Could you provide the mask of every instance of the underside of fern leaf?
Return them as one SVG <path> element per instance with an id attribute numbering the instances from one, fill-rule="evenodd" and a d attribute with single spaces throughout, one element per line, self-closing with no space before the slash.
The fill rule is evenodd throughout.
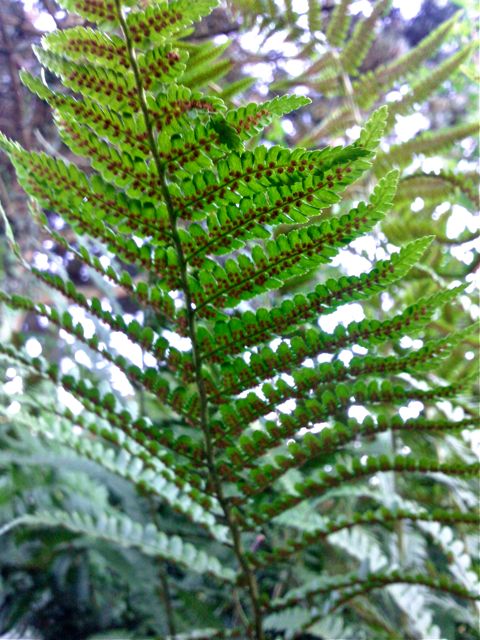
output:
<path id="1" fill-rule="evenodd" d="M 207 49 L 190 56 L 184 39 L 191 24 L 214 8 L 211 0 L 138 3 L 116 0 L 64 0 L 60 3 L 97 26 L 73 28 L 46 36 L 37 51 L 38 61 L 64 85 L 63 92 L 24 72 L 23 83 L 52 106 L 62 140 L 86 166 L 25 149 L 2 135 L 0 147 L 9 155 L 38 220 L 53 239 L 114 286 L 123 287 L 143 312 L 143 320 L 126 321 L 97 296 L 88 298 L 67 278 L 31 267 L 32 276 L 61 295 L 67 309 L 2 292 L 0 301 L 15 310 L 36 313 L 120 370 L 155 411 L 151 417 L 140 400 L 133 410 L 115 392 L 100 390 L 93 374 L 84 367 L 66 375 L 53 364 L 4 344 L 0 355 L 24 372 L 72 395 L 83 407 L 80 416 L 47 402 L 42 408 L 49 421 L 34 420 L 35 407 L 25 402 L 18 426 L 55 441 L 134 484 L 136 489 L 202 532 L 200 544 L 186 524 L 177 536 L 164 532 L 158 518 L 147 527 L 116 511 L 98 518 L 87 513 L 33 512 L 4 525 L 4 533 L 20 526 L 57 527 L 136 549 L 174 567 L 178 577 L 195 572 L 227 591 L 224 637 L 266 638 L 267 629 L 282 629 L 283 610 L 298 618 L 297 632 L 348 609 L 350 603 L 385 590 L 398 608 L 401 598 L 391 585 L 419 586 L 447 593 L 467 613 L 478 589 L 471 570 L 463 581 L 454 574 L 422 575 L 399 562 L 378 572 L 358 562 L 354 573 L 345 573 L 340 532 L 372 531 L 385 543 L 396 535 L 398 523 L 440 522 L 470 529 L 478 520 L 459 504 L 449 504 L 438 480 L 469 483 L 478 473 L 478 463 L 453 457 L 438 461 L 435 446 L 443 434 L 473 427 L 475 415 L 453 420 L 441 414 L 437 403 L 469 393 L 469 380 L 436 380 L 436 368 L 475 336 L 476 327 L 461 327 L 452 335 L 436 335 L 428 326 L 441 306 L 454 304 L 464 286 L 437 291 L 390 317 L 340 322 L 334 331 L 324 331 L 318 321 L 339 309 L 348 318 L 351 302 L 368 300 L 402 284 L 402 278 L 427 252 L 433 238 L 417 238 L 357 277 L 327 277 L 325 269 L 339 253 L 390 215 L 396 198 L 398 171 L 383 172 L 385 157 L 374 163 L 378 179 L 368 198 L 339 216 L 331 212 L 349 187 L 369 170 L 389 116 L 386 107 L 375 111 L 353 144 L 311 151 L 258 144 L 254 140 L 271 121 L 309 102 L 295 95 L 230 110 L 221 98 L 192 89 L 205 83 L 205 65 L 214 53 Z M 409 497 L 410 476 L 438 489 L 438 508 L 431 513 Z M 314 271 L 319 282 L 312 291 L 283 299 L 273 292 Z M 342 43 L 348 26 L 346 1 L 332 15 L 328 34 L 333 45 Z M 391 505 L 376 487 L 381 477 L 401 482 L 406 505 Z M 143 355 L 141 364 L 115 351 L 108 338 L 117 332 Z M 298 559 L 285 594 L 273 589 L 271 574 L 284 571 L 293 556 Z M 312 575 L 309 550 L 336 558 L 319 579 Z M 384 455 L 386 436 L 403 439 L 411 455 Z M 97 327 L 89 336 L 68 310 L 70 304 L 82 309 Z M 295 514 L 308 507 L 317 516 L 309 532 L 299 532 Z M 48 227 L 45 212 L 55 212 L 69 227 L 68 237 Z M 404 419 L 400 408 L 413 401 L 422 402 L 422 416 Z M 87 250 L 91 241 L 102 244 L 109 266 Z M 367 407 L 368 418 L 359 423 L 349 415 L 355 405 Z M 354 68 L 355 39 L 344 52 L 344 64 Z M 369 509 L 351 511 L 363 489 Z M 402 337 L 421 336 L 421 345 L 403 346 Z M 353 35 L 361 43 L 367 34 L 361 23 Z M 344 518 L 330 513 L 347 505 Z M 230 613 L 236 605 L 244 616 Z"/>

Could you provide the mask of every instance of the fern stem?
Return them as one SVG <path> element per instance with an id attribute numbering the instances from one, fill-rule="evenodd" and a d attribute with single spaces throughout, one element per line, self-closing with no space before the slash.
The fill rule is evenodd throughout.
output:
<path id="1" fill-rule="evenodd" d="M 341 76 L 342 82 L 350 109 L 355 121 L 357 126 L 361 126 L 362 122 L 362 117 L 358 106 L 355 100 L 354 95 L 354 91 L 350 77 L 348 73 L 344 70 L 342 65 Z M 341 64 L 340 59 L 338 64 Z"/>
<path id="2" fill-rule="evenodd" d="M 170 592 L 167 575 L 165 570 L 163 567 L 159 567 L 159 576 L 161 584 L 162 598 L 163 598 L 166 615 L 167 619 L 167 623 L 169 634 L 174 635 L 176 634 L 176 630 Z"/>
<path id="3" fill-rule="evenodd" d="M 148 141 L 160 182 L 160 187 L 168 212 L 173 243 L 177 254 L 179 266 L 181 286 L 184 293 L 187 319 L 188 333 L 191 343 L 196 385 L 198 390 L 200 402 L 200 420 L 205 443 L 209 476 L 232 536 L 235 555 L 242 570 L 249 593 L 254 621 L 253 628 L 248 629 L 250 636 L 256 640 L 264 640 L 261 608 L 257 580 L 242 548 L 240 528 L 233 515 L 228 501 L 224 495 L 221 480 L 216 472 L 214 448 L 213 441 L 208 422 L 208 401 L 207 392 L 201 369 L 202 365 L 200 349 L 196 339 L 196 330 L 195 309 L 192 301 L 188 283 L 187 270 L 187 265 L 176 224 L 175 208 L 169 191 L 165 173 L 165 167 L 160 158 L 154 136 L 152 124 L 149 113 L 144 90 L 133 44 L 125 18 L 122 11 L 120 0 L 115 0 L 115 6 L 121 29 L 124 36 L 130 63 L 134 76 L 141 110 L 144 118 Z"/>
<path id="4" fill-rule="evenodd" d="M 398 559 L 399 566 L 403 567 L 405 563 L 405 551 L 404 528 L 404 524 L 402 520 L 398 520 L 394 525 L 394 528 L 396 536 Z M 391 453 L 394 458 L 398 453 L 398 440 L 397 435 L 393 429 L 390 430 Z M 392 473 L 392 482 L 395 495 L 399 495 L 398 479 L 398 475 L 394 470 Z M 406 624 L 409 618 L 403 613 L 401 617 Z"/>
<path id="5" fill-rule="evenodd" d="M 176 627 L 174 617 L 174 613 L 168 581 L 167 569 L 165 568 L 163 559 L 159 558 L 157 562 L 158 572 L 158 576 L 160 583 L 157 590 L 160 598 L 163 602 L 166 618 L 167 628 L 170 635 L 175 636 L 176 632 Z M 161 530 L 161 524 L 158 517 L 157 507 L 154 501 L 150 499 L 150 513 L 153 521 L 158 529 Z"/>

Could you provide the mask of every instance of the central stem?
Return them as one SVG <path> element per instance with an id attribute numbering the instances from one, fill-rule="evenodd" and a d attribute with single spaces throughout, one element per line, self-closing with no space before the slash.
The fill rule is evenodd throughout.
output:
<path id="1" fill-rule="evenodd" d="M 124 36 L 135 81 L 140 106 L 144 119 L 149 145 L 159 178 L 162 195 L 167 208 L 172 238 L 178 259 L 181 287 L 184 292 L 188 335 L 191 341 L 195 381 L 198 392 L 200 404 L 200 422 L 205 444 L 209 480 L 214 490 L 232 537 L 235 555 L 240 566 L 248 589 L 253 615 L 253 626 L 249 630 L 249 635 L 256 640 L 264 640 L 261 609 L 257 581 L 252 569 L 247 560 L 243 551 L 239 526 L 236 522 L 228 500 L 224 494 L 222 482 L 217 473 L 215 463 L 215 453 L 208 418 L 208 403 L 207 392 L 202 372 L 201 354 L 197 339 L 195 311 L 188 282 L 188 271 L 182 244 L 178 232 L 174 208 L 167 182 L 165 168 L 159 156 L 141 77 L 127 23 L 123 14 L 120 0 L 115 0 L 118 18 Z"/>

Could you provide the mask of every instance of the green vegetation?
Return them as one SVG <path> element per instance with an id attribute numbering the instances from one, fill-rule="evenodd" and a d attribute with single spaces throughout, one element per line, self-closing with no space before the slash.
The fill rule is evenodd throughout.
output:
<path id="1" fill-rule="evenodd" d="M 88 295 L 61 270 L 46 269 L 22 259 L 31 276 L 52 293 L 49 300 L 0 291 L 4 307 L 37 316 L 90 356 L 66 370 L 58 360 L 28 353 L 20 332 L 0 345 L 2 359 L 23 381 L 23 394 L 3 399 L 0 461 L 3 579 L 3 629 L 37 628 L 49 639 L 68 629 L 71 638 L 329 638 L 333 639 L 476 638 L 477 565 L 474 560 L 479 462 L 467 440 L 478 420 L 474 394 L 475 362 L 466 355 L 476 348 L 478 326 L 461 306 L 471 270 L 442 252 L 446 230 L 430 216 L 415 220 L 409 205 L 420 193 L 430 214 L 449 195 L 474 209 L 475 177 L 460 172 L 402 173 L 416 155 L 437 152 L 477 131 L 470 123 L 419 135 L 416 140 L 378 148 L 396 119 L 433 93 L 472 53 L 472 44 L 451 55 L 426 76 L 421 72 L 400 101 L 381 107 L 386 92 L 400 79 L 411 78 L 447 36 L 456 19 L 446 22 L 408 54 L 366 74 L 360 69 L 372 43 L 373 27 L 389 6 L 377 1 L 373 13 L 350 29 L 349 2 L 339 2 L 325 27 L 327 49 L 299 79 L 283 82 L 284 88 L 303 84 L 323 93 L 326 85 L 338 104 L 333 113 L 295 147 L 266 143 L 262 133 L 281 117 L 309 109 L 310 99 L 293 93 L 238 107 L 231 99 L 248 85 L 240 80 L 234 90 L 222 79 L 230 68 L 223 45 L 190 43 L 191 25 L 214 9 L 215 1 L 62 0 L 61 5 L 92 23 L 45 36 L 35 52 L 46 73 L 41 77 L 22 71 L 22 82 L 52 107 L 60 138 L 77 160 L 26 149 L 1 134 L 0 147 L 10 158 L 40 231 L 97 276 L 98 291 Z M 336 259 L 384 220 L 388 253 L 359 275 L 344 275 Z M 59 631 L 42 612 L 41 595 L 53 592 L 70 622 Z M 348 143 L 309 150 L 326 138 L 342 135 L 354 124 L 360 129 Z M 118 292 L 123 290 L 141 313 L 129 317 L 118 305 Z M 307 18 L 312 38 L 323 26 L 311 0 Z M 115 371 L 132 391 L 123 394 L 107 372 Z M 327 331 L 320 322 L 336 311 L 338 318 Z M 390 313 L 378 301 L 388 293 L 393 300 Z M 365 317 L 356 321 L 352 308 L 361 302 Z M 21 254 L 6 223 L 10 246 Z M 52 213 L 63 220 L 63 229 L 52 223 Z M 286 3 L 287 18 L 294 15 L 293 3 Z M 263 29 L 271 25 L 266 8 Z M 64 89 L 46 79 L 57 77 Z"/>

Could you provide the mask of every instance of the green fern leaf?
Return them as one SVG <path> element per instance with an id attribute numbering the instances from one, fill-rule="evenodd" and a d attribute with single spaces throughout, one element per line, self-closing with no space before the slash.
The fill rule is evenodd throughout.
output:
<path id="1" fill-rule="evenodd" d="M 166 7 L 163 3 L 150 5 L 143 11 L 131 11 L 126 18 L 126 27 L 135 46 L 146 50 L 153 45 L 162 44 L 168 38 L 189 26 L 195 21 L 204 16 L 208 15 L 217 4 L 217 0 L 198 0 L 193 4 L 188 0 L 172 0 Z"/>
<path id="2" fill-rule="evenodd" d="M 479 127 L 479 123 L 466 123 L 460 125 L 418 135 L 413 139 L 401 144 L 391 147 L 388 152 L 378 153 L 376 160 L 374 170 L 379 173 L 381 168 L 385 169 L 393 165 L 402 169 L 411 163 L 415 155 L 422 154 L 428 156 L 433 155 L 459 141 L 467 137 L 473 136 L 478 133 Z"/>
<path id="3" fill-rule="evenodd" d="M 340 57 L 341 64 L 347 73 L 352 73 L 358 70 L 367 55 L 374 38 L 376 24 L 379 18 L 387 12 L 390 7 L 390 0 L 381 0 L 374 5 L 370 15 L 366 18 L 357 22 L 351 37 L 342 51 Z"/>
<path id="4" fill-rule="evenodd" d="M 309 477 L 305 482 L 296 484 L 296 494 L 285 494 L 270 503 L 260 503 L 257 508 L 257 522 L 265 522 L 291 508 L 306 499 L 313 496 L 317 497 L 328 493 L 328 491 L 349 481 L 355 481 L 378 472 L 395 471 L 403 473 L 418 473 L 422 474 L 441 473 L 448 475 L 473 477 L 478 474 L 480 467 L 478 463 L 467 465 L 461 463 L 443 464 L 424 460 L 413 460 L 400 456 L 392 460 L 387 457 L 368 457 L 363 461 L 353 460 L 351 470 L 341 464 L 334 467 L 334 473 L 321 472 L 318 480 Z M 250 492 L 255 493 L 254 489 L 246 489 Z M 245 490 L 243 484 L 241 489 Z"/>
<path id="5" fill-rule="evenodd" d="M 472 54 L 475 46 L 472 44 L 465 47 L 451 56 L 436 68 L 434 71 L 424 78 L 412 84 L 410 91 L 403 97 L 395 103 L 391 103 L 389 107 L 389 116 L 387 128 L 391 128 L 395 122 L 396 115 L 405 115 L 412 109 L 415 104 L 427 100 L 430 95 L 450 77 L 452 73 L 460 67 Z"/>
<path id="6" fill-rule="evenodd" d="M 451 202 L 474 203 L 474 184 L 470 174 L 410 175 L 402 180 L 397 194 L 398 170 L 383 175 L 385 166 L 407 167 L 414 155 L 433 153 L 477 131 L 469 124 L 421 135 L 403 145 L 386 146 L 374 161 L 381 139 L 397 117 L 431 95 L 471 54 L 469 45 L 426 74 L 417 74 L 416 65 L 430 57 L 452 29 L 452 19 L 406 56 L 359 77 L 379 19 L 390 3 L 377 1 L 370 16 L 358 19 L 348 38 L 354 9 L 349 0 L 338 0 L 331 9 L 311 0 L 304 6 L 260 0 L 259 27 L 273 33 L 280 22 L 289 41 L 307 29 L 298 59 L 318 52 L 299 77 L 307 90 L 341 98 L 316 128 L 303 113 L 291 120 L 309 144 L 361 123 L 362 113 L 399 79 L 416 77 L 408 94 L 373 113 L 352 144 L 311 150 L 257 142 L 273 120 L 310 103 L 298 94 L 232 108 L 222 101 L 251 82 L 242 77 L 229 88 L 215 84 L 231 67 L 224 43 L 205 43 L 191 25 L 217 5 L 214 1 L 63 0 L 63 6 L 99 28 L 77 26 L 45 37 L 36 51 L 40 65 L 56 77 L 55 84 L 23 72 L 23 84 L 51 106 L 69 161 L 25 149 L 0 134 L 0 147 L 10 158 L 30 201 L 30 212 L 57 252 L 68 252 L 89 274 L 102 293 L 90 293 L 58 273 L 27 266 L 38 282 L 66 298 L 62 305 L 1 292 L 0 302 L 15 311 L 48 319 L 48 339 L 56 328 L 74 337 L 76 343 L 107 361 L 106 371 L 81 365 L 68 373 L 45 356 L 33 358 L 15 344 L 0 344 L 0 356 L 28 386 L 18 411 L 1 410 L 14 451 L 2 457 L 2 476 L 15 481 L 23 463 L 34 469 L 28 443 L 45 453 L 42 464 L 60 467 L 51 487 L 67 477 L 73 505 L 75 475 L 64 460 L 73 460 L 142 496 L 135 508 L 103 490 L 97 508 L 60 510 L 51 498 L 34 514 L 24 498 L 16 521 L 10 508 L 3 533 L 18 525 L 65 528 L 74 534 L 133 549 L 173 566 L 163 573 L 174 594 L 168 622 L 171 631 L 178 621 L 191 637 L 248 637 L 264 640 L 266 628 L 296 635 L 308 629 L 324 637 L 399 637 L 390 610 L 381 610 L 373 591 L 387 588 L 395 617 L 424 635 L 434 629 L 431 603 L 423 605 L 428 615 L 417 625 L 407 603 L 425 587 L 442 591 L 448 604 L 474 598 L 469 573 L 444 563 L 456 582 L 419 569 L 454 555 L 459 530 L 477 524 L 471 480 L 480 469 L 467 443 L 477 418 L 470 395 L 473 381 L 470 353 L 478 326 L 456 321 L 454 301 L 468 291 L 461 282 L 438 288 L 430 275 L 447 252 L 435 246 L 425 263 L 410 273 L 414 288 L 405 291 L 402 280 L 432 243 L 432 236 L 413 241 L 356 276 L 342 276 L 342 252 L 386 216 L 383 230 L 390 242 L 420 229 L 437 234 L 440 246 L 448 241 L 444 226 L 408 212 L 407 190 L 426 196 L 426 214 L 444 193 Z M 189 633 L 197 622 L 183 614 L 199 588 L 204 589 L 206 614 L 218 628 Z M 373 298 L 395 284 L 393 313 L 383 312 Z M 293 588 L 279 598 L 281 571 L 296 553 L 291 576 Z M 125 290 L 137 313 L 134 319 L 123 314 L 116 295 Z M 312 291 L 276 301 L 270 292 L 283 288 L 297 292 L 312 281 Z M 118 368 L 132 393 L 124 397 L 108 379 Z M 361 201 L 372 165 L 380 180 L 367 201 Z M 349 319 L 352 302 L 368 301 L 364 321 Z M 339 309 L 342 316 L 335 329 L 323 332 L 323 317 Z M 79 307 L 95 328 L 87 333 L 70 306 Z M 412 400 L 423 404 L 418 418 L 404 419 Z M 81 403 L 79 416 L 59 402 L 62 397 Z M 399 230 L 395 213 L 385 216 L 395 204 L 409 227 Z M 113 349 L 113 337 L 123 341 L 136 355 Z M 66 226 L 59 231 L 52 228 L 50 214 L 60 215 Z M 318 553 L 332 558 L 330 565 L 318 572 Z M 220 590 L 226 582 L 233 594 L 229 606 Z M 324 40 L 319 19 L 331 11 Z M 436 510 L 427 510 L 426 490 L 435 498 Z M 81 506 L 94 483 L 83 481 Z M 369 415 L 363 420 L 350 418 L 360 406 Z M 394 569 L 400 555 L 412 571 Z M 255 20 L 253 3 L 245 0 L 250 21 Z M 421 336 L 407 348 L 404 336 Z M 440 545 L 433 555 L 429 534 Z M 182 531 L 169 537 L 159 529 Z M 410 585 L 408 594 L 394 585 Z M 308 572 L 321 574 L 311 583 Z M 459 557 L 469 559 L 462 544 Z"/>
<path id="7" fill-rule="evenodd" d="M 349 14 L 349 7 L 351 0 L 340 0 L 335 6 L 328 24 L 326 34 L 327 39 L 330 44 L 337 47 L 342 45 L 346 37 L 351 20 L 351 16 Z"/>
<path id="8" fill-rule="evenodd" d="M 351 520 L 344 516 L 334 521 L 328 521 L 324 527 L 305 532 L 299 540 L 291 541 L 283 547 L 277 547 L 273 553 L 261 552 L 250 559 L 258 566 L 267 566 L 273 561 L 284 561 L 294 554 L 306 549 L 312 544 L 329 535 L 337 532 L 366 524 L 388 526 L 400 520 L 447 523 L 463 523 L 473 525 L 478 525 L 480 521 L 478 515 L 466 512 L 437 509 L 432 512 L 422 511 L 411 511 L 401 508 L 393 510 L 383 508 L 375 512 L 370 510 L 362 514 L 358 514 Z"/>
<path id="9" fill-rule="evenodd" d="M 458 19 L 458 13 L 442 23 L 416 46 L 399 58 L 389 63 L 382 65 L 373 72 L 367 72 L 353 85 L 358 104 L 364 108 L 368 108 L 375 102 L 382 91 L 384 92 L 393 86 L 396 81 L 415 72 L 425 60 L 431 56 L 447 37 Z"/>
<path id="10" fill-rule="evenodd" d="M 96 519 L 89 514 L 76 512 L 70 514 L 59 510 L 51 512 L 38 512 L 31 515 L 22 516 L 6 525 L 0 530 L 0 534 L 11 528 L 24 525 L 35 527 L 64 527 L 76 533 L 110 541 L 118 545 L 137 547 L 145 554 L 149 556 L 164 558 L 187 568 L 194 568 L 197 573 L 207 573 L 227 583 L 233 582 L 235 575 L 231 569 L 222 566 L 216 557 L 209 556 L 203 551 L 198 551 L 190 543 L 184 543 L 179 536 L 170 537 L 158 530 L 151 523 L 145 528 L 121 514 L 109 515 Z"/>
<path id="11" fill-rule="evenodd" d="M 398 254 L 394 254 L 390 260 L 379 262 L 373 270 L 358 277 L 344 277 L 339 280 L 329 280 L 323 285 L 319 285 L 309 296 L 298 295 L 291 300 L 287 300 L 277 307 L 270 309 L 260 309 L 257 313 L 247 312 L 229 320 L 222 319 L 216 322 L 211 333 L 205 330 L 199 331 L 199 339 L 208 358 L 219 361 L 221 352 L 229 355 L 237 353 L 245 347 L 264 342 L 277 335 L 281 336 L 290 331 L 297 325 L 321 313 L 330 313 L 347 302 L 369 298 L 404 276 L 432 242 L 432 237 L 426 237 L 412 242 L 402 248 Z"/>
<path id="12" fill-rule="evenodd" d="M 267 290 L 281 286 L 282 282 L 296 275 L 303 274 L 319 264 L 329 261 L 337 252 L 337 248 L 347 244 L 360 234 L 368 230 L 382 218 L 393 202 L 398 176 L 397 172 L 390 172 L 379 184 L 373 193 L 369 205 L 362 203 L 348 214 L 337 220 L 330 221 L 298 231 L 294 230 L 288 234 L 266 244 L 265 251 L 258 246 L 258 252 L 252 251 L 253 262 L 242 256 L 236 261 L 231 260 L 227 261 L 224 269 L 212 263 L 211 267 L 200 271 L 199 278 L 200 289 L 196 282 L 192 283 L 193 297 L 200 313 L 207 305 L 215 303 L 216 307 L 234 306 L 241 300 L 248 299 Z M 309 198 L 311 194 L 312 206 L 317 198 L 322 206 L 322 194 L 315 193 L 315 189 L 305 181 L 307 192 L 294 192 L 293 202 L 298 202 L 300 206 L 304 198 L 310 204 Z"/>
<path id="13" fill-rule="evenodd" d="M 73 12 L 95 23 L 101 24 L 106 23 L 110 23 L 116 26 L 118 25 L 118 17 L 115 2 L 106 0 L 60 0 L 59 4 L 69 11 Z M 130 0 L 125 3 L 130 6 L 133 4 Z"/>

